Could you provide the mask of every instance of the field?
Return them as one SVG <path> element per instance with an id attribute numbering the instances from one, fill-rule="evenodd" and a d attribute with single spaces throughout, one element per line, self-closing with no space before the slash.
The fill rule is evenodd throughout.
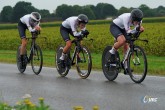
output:
<path id="1" fill-rule="evenodd" d="M 145 28 L 145 32 L 141 34 L 140 38 L 149 40 L 149 44 L 138 41 L 137 40 L 137 45 L 143 47 L 147 55 L 149 68 L 149 74 L 165 75 L 165 30 L 165 22 L 160 22 L 162 23 L 142 23 Z M 101 21 L 103 23 L 95 23 L 96 21 L 91 24 L 87 25 L 87 29 L 89 30 L 90 34 L 87 38 L 83 40 L 83 44 L 87 46 L 90 50 L 92 52 L 93 66 L 94 69 L 101 69 L 101 57 L 103 49 L 108 45 L 112 45 L 113 43 L 113 38 L 109 31 L 109 23 Z M 56 22 L 57 25 L 52 27 L 53 26 L 47 26 L 45 25 L 50 25 L 50 23 L 44 23 L 41 33 L 41 34 L 37 40 L 43 51 L 44 57 L 44 66 L 53 66 L 54 68 L 54 56 L 57 46 L 64 43 L 60 35 L 59 28 L 59 22 Z M 6 62 L 15 63 L 15 56 L 16 50 L 19 44 L 20 44 L 20 40 L 17 29 L 1 29 L 0 32 L 0 61 L 2 62 Z M 31 37 L 30 36 L 30 34 L 27 30 L 27 36 Z M 7 26 L 11 27 L 10 26 L 9 23 Z"/>
<path id="2" fill-rule="evenodd" d="M 165 26 L 164 28 L 165 23 L 144 23 L 143 25 L 145 28 L 145 32 L 141 34 L 140 38 L 142 39 L 146 39 L 150 42 L 148 44 L 138 41 L 137 44 L 143 47 L 145 50 L 147 54 L 152 55 L 165 56 L 165 42 L 164 44 L 165 38 Z M 111 45 L 113 44 L 113 40 L 112 36 L 109 31 L 109 24 L 91 24 L 93 25 L 88 25 L 87 28 L 89 30 L 90 34 L 87 39 L 84 40 L 84 44 L 88 46 L 92 52 L 99 53 L 101 53 L 105 46 L 107 45 Z M 57 48 L 57 46 L 63 42 L 62 38 L 61 38 L 59 30 L 59 26 L 55 26 L 57 27 L 43 27 L 42 30 L 40 37 L 38 40 L 38 42 L 43 49 L 48 50 L 53 50 Z M 12 29 L 8 30 L 0 30 L 0 38 L 1 42 L 0 43 L 0 49 L 15 50 L 20 43 L 20 40 L 17 29 Z M 46 37 L 48 39 L 41 39 L 42 37 Z M 27 32 L 27 36 L 30 36 L 29 32 Z M 94 39 L 92 43 L 90 39 Z"/>

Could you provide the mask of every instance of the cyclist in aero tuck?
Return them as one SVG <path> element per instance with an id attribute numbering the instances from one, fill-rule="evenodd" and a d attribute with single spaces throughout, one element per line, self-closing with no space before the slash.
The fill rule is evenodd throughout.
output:
<path id="1" fill-rule="evenodd" d="M 60 28 L 60 32 L 63 39 L 66 43 L 66 45 L 63 50 L 62 54 L 60 58 L 61 67 L 65 68 L 63 67 L 65 67 L 65 61 L 64 63 L 65 56 L 68 51 L 71 47 L 72 44 L 70 39 L 69 34 L 70 34 L 74 37 L 81 37 L 83 35 L 88 35 L 89 33 L 87 29 L 86 31 L 86 25 L 88 22 L 88 18 L 87 16 L 83 14 L 79 14 L 78 16 L 73 16 L 68 18 L 64 21 L 63 21 L 61 26 Z M 80 31 L 77 30 L 79 29 Z"/>
<path id="2" fill-rule="evenodd" d="M 115 68 L 116 64 L 115 52 L 122 46 L 124 47 L 124 53 L 126 52 L 128 48 L 128 44 L 126 43 L 126 39 L 128 34 L 135 34 L 137 31 L 137 29 L 140 29 L 140 32 L 143 32 L 144 30 L 143 26 L 138 27 L 140 26 L 138 25 L 142 23 L 143 16 L 143 12 L 139 9 L 134 9 L 130 12 L 132 13 L 125 13 L 119 16 L 115 19 L 113 21 L 110 26 L 110 31 L 113 36 L 116 40 L 116 41 L 113 46 L 111 50 L 109 51 L 111 55 L 110 58 L 110 62 L 113 68 L 114 66 Z M 135 27 L 132 31 L 130 27 L 130 26 L 134 26 Z M 127 69 L 127 63 L 126 63 L 124 65 Z"/>
<path id="3" fill-rule="evenodd" d="M 26 29 L 27 29 L 31 32 L 39 31 L 41 29 L 39 25 L 40 24 L 41 16 L 38 12 L 33 12 L 30 14 L 24 15 L 24 16 L 20 18 L 20 20 L 18 24 L 18 29 L 22 44 L 21 43 L 20 55 L 21 63 L 22 67 L 21 65 L 22 69 L 25 65 L 25 63 L 23 59 L 25 58 L 24 55 L 25 55 L 27 42 L 26 37 Z"/>

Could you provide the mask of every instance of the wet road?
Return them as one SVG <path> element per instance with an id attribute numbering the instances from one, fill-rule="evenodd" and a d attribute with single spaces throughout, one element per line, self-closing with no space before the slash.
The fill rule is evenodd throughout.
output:
<path id="1" fill-rule="evenodd" d="M 101 110 L 165 110 L 165 78 L 161 77 L 149 76 L 148 75 L 142 84 L 136 84 L 127 76 L 120 74 L 114 82 L 110 82 L 106 79 L 101 71 L 92 71 L 91 75 L 86 79 L 81 79 L 78 75 L 75 70 L 71 70 L 68 75 L 64 78 L 60 78 L 55 68 L 50 68 L 44 67 L 39 75 L 35 75 L 30 67 L 27 68 L 24 74 L 19 73 L 15 64 L 0 64 L 0 99 L 10 104 L 14 104 L 21 99 L 24 94 L 29 94 L 32 96 L 31 100 L 37 104 L 39 97 L 44 97 L 46 103 L 51 106 L 53 110 L 73 110 L 73 107 L 79 105 L 83 106 L 85 110 L 92 110 L 93 105 L 98 105 Z"/>

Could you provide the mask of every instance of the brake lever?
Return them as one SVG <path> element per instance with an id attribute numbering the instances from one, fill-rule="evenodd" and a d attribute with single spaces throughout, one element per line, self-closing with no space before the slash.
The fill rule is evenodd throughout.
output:
<path id="1" fill-rule="evenodd" d="M 148 43 L 149 41 L 145 39 L 146 40 L 140 39 L 138 39 L 138 40 Z"/>

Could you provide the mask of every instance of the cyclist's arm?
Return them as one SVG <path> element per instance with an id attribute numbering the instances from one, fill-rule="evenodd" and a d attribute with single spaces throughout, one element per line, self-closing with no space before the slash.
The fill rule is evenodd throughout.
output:
<path id="1" fill-rule="evenodd" d="M 131 30 L 130 33 L 133 34 L 137 33 L 138 32 L 137 28 L 139 28 L 139 24 L 138 24 L 134 27 L 135 28 Z M 141 26 L 142 22 L 142 20 L 140 23 Z"/>
<path id="2" fill-rule="evenodd" d="M 34 27 L 33 29 L 29 22 L 29 19 L 27 19 L 26 18 L 25 23 L 27 26 L 29 31 L 31 32 L 35 32 L 36 30 Z M 38 24 L 35 25 L 38 26 L 39 26 L 39 22 Z"/>
<path id="3" fill-rule="evenodd" d="M 130 33 L 131 31 L 130 25 L 131 25 L 129 21 L 129 19 L 130 21 L 129 16 L 125 16 L 121 19 L 123 20 L 124 30 L 125 28 L 126 33 Z"/>
<path id="4" fill-rule="evenodd" d="M 83 30 L 82 28 L 80 32 L 74 31 L 73 30 L 73 35 L 76 36 L 81 36 L 82 35 L 82 31 L 85 31 L 86 29 L 87 28 L 83 28 Z"/>
<path id="5" fill-rule="evenodd" d="M 77 37 L 81 35 L 81 32 L 73 31 L 73 35 Z"/>
<path id="6" fill-rule="evenodd" d="M 26 20 L 25 22 L 27 26 L 29 31 L 31 32 L 35 32 L 37 30 L 33 28 L 32 28 L 29 23 L 29 20 Z"/>
<path id="7" fill-rule="evenodd" d="M 86 28 L 85 26 L 82 30 L 81 28 L 81 31 L 85 31 L 86 29 Z"/>
<path id="8" fill-rule="evenodd" d="M 34 30 L 30 25 L 28 28 L 30 32 L 35 32 L 36 31 L 35 27 Z"/>
<path id="9" fill-rule="evenodd" d="M 73 33 L 73 35 L 77 37 L 81 35 L 81 32 L 78 32 L 76 26 L 76 22 L 72 21 L 74 22 L 70 22 L 71 29 Z"/>

